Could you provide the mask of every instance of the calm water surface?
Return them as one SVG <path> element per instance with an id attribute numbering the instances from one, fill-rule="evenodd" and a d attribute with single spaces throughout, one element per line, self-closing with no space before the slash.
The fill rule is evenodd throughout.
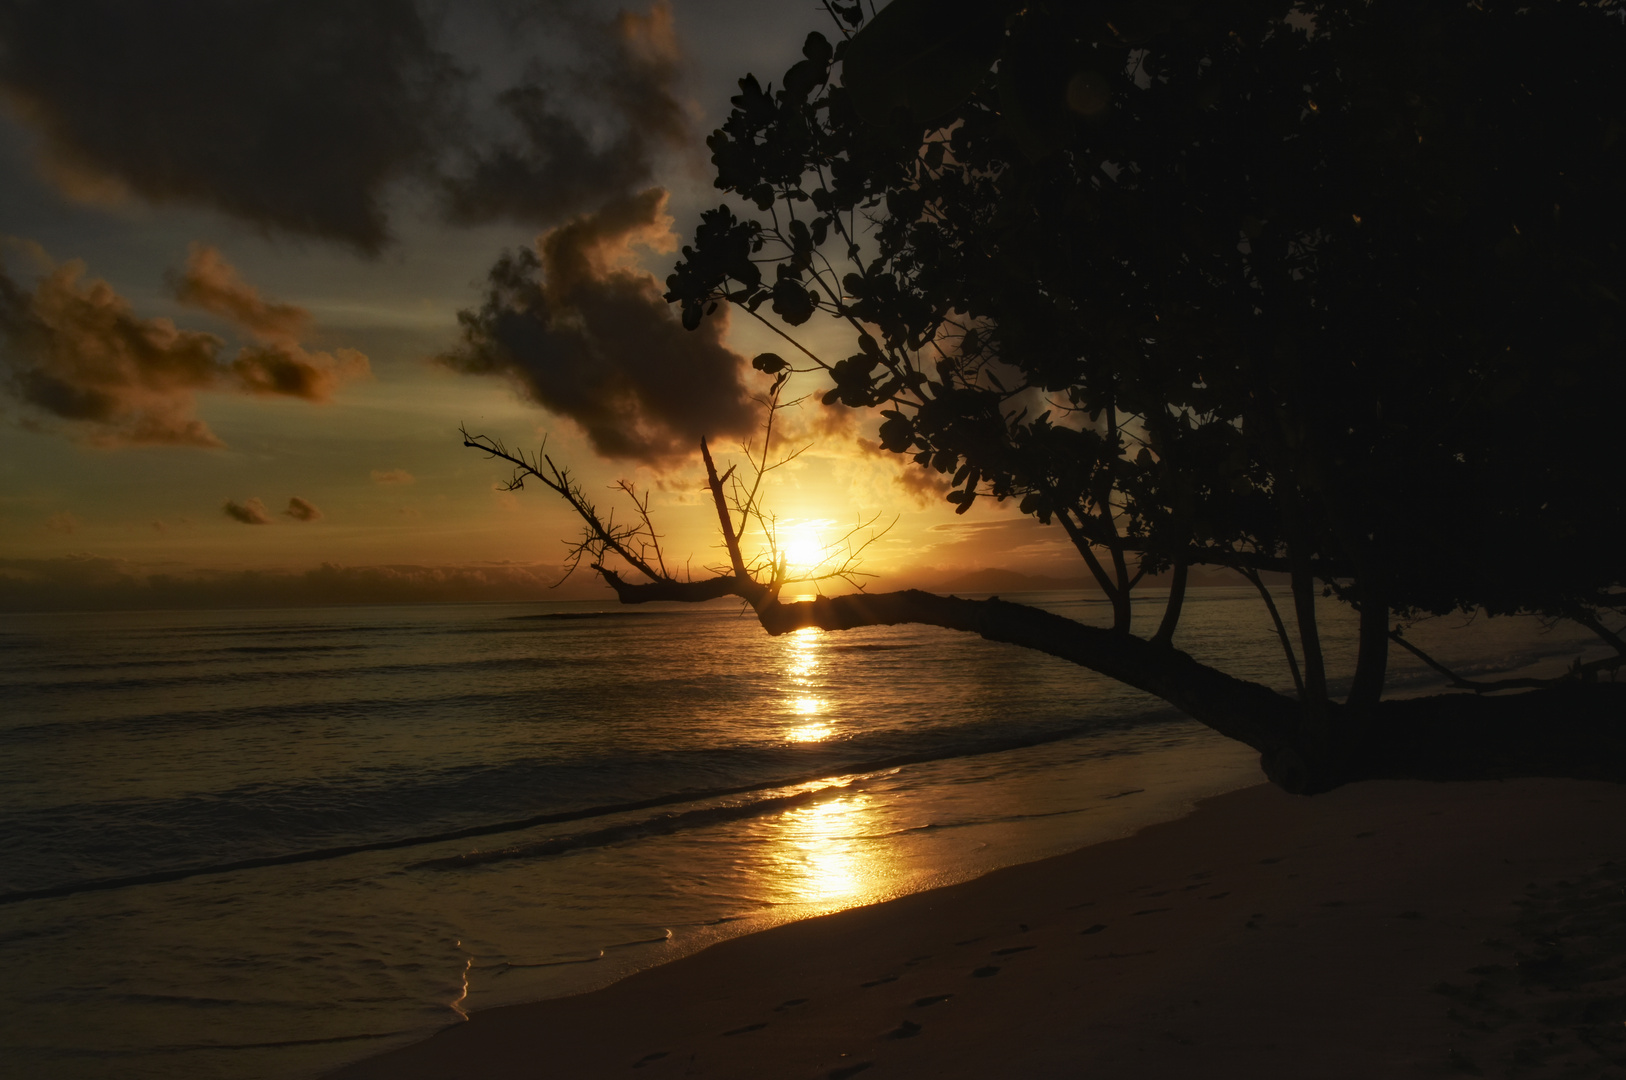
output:
<path id="1" fill-rule="evenodd" d="M 1254 754 L 1093 673 L 1020 649 L 922 626 L 768 637 L 733 606 L 653 611 L 584 604 L 9 616 L 0 634 L 0 884 L 0 1037 L 11 1076 L 297 1078 L 426 1034 L 474 1009 L 585 990 L 739 933 L 958 880 L 1124 834 L 1182 812 L 1196 799 L 1260 780 Z M 1234 673 L 1280 686 L 1287 677 L 1278 646 L 1252 590 L 1203 589 L 1190 599 L 1178 644 Z M 1417 633 L 1469 671 L 1569 662 L 1577 639 L 1504 620 L 1448 636 L 1443 622 Z M 1021 597 L 1087 623 L 1107 620 L 1105 606 L 1087 593 Z M 1347 667 L 1348 621 L 1330 618 L 1331 668 Z M 1427 686 L 1426 673 L 1396 657 L 1398 691 Z"/>

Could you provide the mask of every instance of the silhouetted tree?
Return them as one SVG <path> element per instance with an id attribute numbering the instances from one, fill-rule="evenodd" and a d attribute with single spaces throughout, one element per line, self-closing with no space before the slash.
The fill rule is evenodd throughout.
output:
<path id="1" fill-rule="evenodd" d="M 881 445 L 951 479 L 950 502 L 963 512 L 979 498 L 1018 499 L 1023 512 L 1061 525 L 1114 608 L 1113 627 L 1096 630 L 1016 604 L 904 593 L 779 604 L 774 586 L 742 565 L 720 500 L 733 571 L 702 583 L 605 577 L 625 601 L 734 593 L 752 602 L 768 631 L 922 621 L 1042 649 L 1154 693 L 1261 752 L 1266 773 L 1289 790 L 1313 792 L 1366 776 L 1626 775 L 1626 688 L 1590 681 L 1626 656 L 1616 625 L 1626 605 L 1626 501 L 1613 474 L 1626 376 L 1621 303 L 1626 294 L 1626 10 L 1615 0 L 1192 3 L 896 0 L 867 22 L 857 3 L 829 2 L 844 41 L 813 34 L 777 89 L 746 76 L 726 124 L 710 138 L 719 187 L 754 204 L 761 219 L 742 219 L 727 205 L 708 212 L 667 285 L 692 328 L 717 304 L 732 303 L 786 337 L 786 350 L 754 361 L 769 376 L 820 368 L 831 380 L 825 404 L 882 410 Z M 1393 620 L 1462 609 L 1577 619 L 1617 654 L 1518 695 L 1381 702 L 1390 641 L 1410 647 Z M 1190 566 L 1232 567 L 1261 587 L 1261 571 L 1289 574 L 1299 643 L 1270 608 L 1300 687 L 1296 701 L 1199 664 L 1172 647 Z M 1329 698 L 1314 606 L 1320 591 L 1360 610 L 1360 652 L 1346 700 Z M 1173 585 L 1160 626 L 1147 638 L 1132 633 L 1130 594 L 1147 574 L 1170 570 Z M 793 331 L 820 316 L 847 322 L 856 342 L 850 357 L 816 356 Z"/>

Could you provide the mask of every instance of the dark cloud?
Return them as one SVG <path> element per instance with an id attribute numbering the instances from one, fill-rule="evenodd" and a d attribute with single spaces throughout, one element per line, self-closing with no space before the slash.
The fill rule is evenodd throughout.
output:
<path id="1" fill-rule="evenodd" d="M 463 224 L 505 218 L 545 225 L 648 183 L 656 154 L 689 138 L 686 111 L 674 91 L 682 64 L 667 0 L 607 20 L 590 14 L 584 0 L 517 5 L 496 0 L 456 8 L 466 38 L 488 45 L 500 34 L 501 12 L 522 12 L 491 50 L 524 57 L 529 40 L 555 54 L 552 64 L 533 57 L 527 77 L 492 100 L 447 52 L 444 19 L 426 19 L 420 0 L 74 0 L 0 0 L 0 96 L 37 135 L 44 174 L 64 193 L 87 201 L 139 200 L 208 206 L 264 228 L 337 241 L 372 254 L 389 242 L 389 189 L 399 181 L 420 181 L 438 194 L 443 212 Z"/>
<path id="2" fill-rule="evenodd" d="M 692 135 L 685 109 L 675 92 L 682 63 L 669 2 L 657 0 L 645 15 L 623 11 L 604 24 L 570 19 L 584 48 L 580 70 L 566 81 L 575 94 L 565 94 L 535 81 L 507 89 L 497 100 L 519 138 L 496 139 L 490 147 L 474 149 L 458 174 L 444 182 L 447 210 L 452 219 L 468 223 L 501 218 L 544 224 L 650 182 L 654 157 L 660 149 L 682 147 Z M 604 115 L 615 134 L 595 140 L 584 101 Z M 560 21 L 559 5 L 549 5 L 550 22 Z"/>
<path id="3" fill-rule="evenodd" d="M 296 335 L 310 324 L 307 313 L 297 307 L 266 302 L 214 249 L 194 246 L 184 271 L 171 281 L 178 298 L 234 322 L 256 340 L 227 362 L 224 341 L 213 334 L 179 329 L 169 318 L 143 319 L 104 280 L 85 280 L 85 266 L 76 260 L 50 268 L 31 293 L 0 269 L 0 380 L 13 396 L 44 413 L 76 424 L 91 441 L 106 445 L 158 444 L 215 447 L 223 444 L 195 414 L 196 392 L 217 389 L 324 400 L 343 382 L 368 374 L 368 359 L 357 351 L 311 352 L 300 346 Z"/>
<path id="4" fill-rule="evenodd" d="M 225 515 L 241 523 L 251 525 L 266 525 L 271 523 L 271 519 L 261 500 L 257 498 L 251 498 L 242 503 L 227 499 L 222 508 Z"/>
<path id="5" fill-rule="evenodd" d="M 537 251 L 524 250 L 501 259 L 491 272 L 485 306 L 461 314 L 465 344 L 439 360 L 460 372 L 506 375 L 539 404 L 580 424 L 599 454 L 654 463 L 693 454 L 701 436 L 744 435 L 754 430 L 757 412 L 740 380 L 744 359 L 725 346 L 726 310 L 706 319 L 695 332 L 684 330 L 662 297 L 663 289 L 652 274 L 628 266 L 634 244 L 668 252 L 673 246 L 664 190 L 654 189 L 606 205 L 599 213 L 578 217 L 538 238 Z"/>
<path id="6" fill-rule="evenodd" d="M 289 517 L 298 522 L 312 522 L 320 519 L 324 516 L 322 511 L 305 499 L 296 496 L 290 498 L 287 509 L 283 511 L 284 515 Z"/>
<path id="7" fill-rule="evenodd" d="M 265 227 L 339 240 L 373 252 L 388 238 L 383 193 L 392 180 L 428 169 L 441 149 L 459 77 L 411 0 L 237 0 L 224 4 L 214 0 L 12 0 L 0 6 L 0 86 L 18 114 L 42 136 L 47 173 L 71 194 L 126 191 L 153 203 L 185 202 L 210 206 Z"/>

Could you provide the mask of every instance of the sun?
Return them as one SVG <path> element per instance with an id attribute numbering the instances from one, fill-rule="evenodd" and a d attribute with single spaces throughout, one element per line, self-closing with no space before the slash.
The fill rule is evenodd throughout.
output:
<path id="1" fill-rule="evenodd" d="M 778 533 L 778 544 L 787 561 L 787 575 L 791 578 L 797 578 L 812 573 L 828 556 L 828 550 L 822 538 L 819 522 L 809 520 L 783 526 Z"/>

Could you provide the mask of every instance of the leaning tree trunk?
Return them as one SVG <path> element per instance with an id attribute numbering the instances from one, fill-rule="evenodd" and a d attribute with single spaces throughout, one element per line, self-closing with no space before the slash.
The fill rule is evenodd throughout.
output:
<path id="1" fill-rule="evenodd" d="M 911 623 L 937 626 L 1029 648 L 1072 662 L 1156 696 L 1219 733 L 1258 749 L 1267 778 L 1291 793 L 1312 794 L 1364 779 L 1460 780 L 1541 776 L 1626 781 L 1626 685 L 1578 683 L 1496 697 L 1456 694 L 1374 704 L 1358 709 L 1322 702 L 1315 717 L 1298 701 L 1201 663 L 1180 650 L 1109 629 L 1087 626 L 1047 611 L 998 599 L 972 600 L 911 590 L 780 603 L 770 589 L 749 578 L 729 575 L 696 582 L 626 583 L 614 571 L 598 568 L 623 602 L 700 601 L 735 595 L 752 605 L 764 630 L 775 636 L 814 626 L 829 631 Z"/>

